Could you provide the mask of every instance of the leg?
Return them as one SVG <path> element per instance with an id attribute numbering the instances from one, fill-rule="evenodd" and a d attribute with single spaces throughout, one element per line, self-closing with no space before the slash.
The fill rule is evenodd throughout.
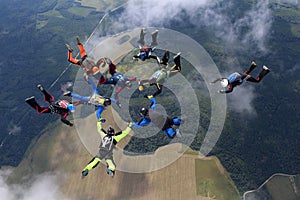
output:
<path id="1" fill-rule="evenodd" d="M 99 164 L 100 160 L 98 157 L 94 157 L 83 170 L 82 172 L 82 176 L 87 176 L 90 170 L 94 168 Z"/>
<path id="2" fill-rule="evenodd" d="M 151 47 L 154 47 L 158 45 L 157 40 L 158 30 L 154 30 L 156 31 L 152 32 L 151 37 L 152 35 L 152 40 Z"/>
<path id="3" fill-rule="evenodd" d="M 37 87 L 44 95 L 44 101 L 50 103 L 54 102 L 54 97 L 45 90 L 42 86 L 42 85 L 39 84 Z"/>
<path id="4" fill-rule="evenodd" d="M 93 81 L 91 77 L 88 77 L 88 83 L 90 84 L 93 95 L 95 92 L 95 94 L 99 94 L 96 86 Z"/>
<path id="5" fill-rule="evenodd" d="M 78 43 L 78 47 L 80 52 L 81 59 L 81 63 L 82 62 L 86 59 L 87 55 L 85 50 L 82 44 L 80 43 Z"/>
<path id="6" fill-rule="evenodd" d="M 169 51 L 165 51 L 165 52 L 161 60 L 160 64 L 168 65 L 169 57 Z"/>
<path id="7" fill-rule="evenodd" d="M 101 115 L 105 108 L 103 107 L 105 106 L 96 106 L 97 110 L 96 115 L 97 119 L 100 119 L 101 117 Z"/>
<path id="8" fill-rule="evenodd" d="M 107 159 L 105 160 L 107 165 L 106 171 L 107 173 L 108 174 L 112 176 L 114 176 L 116 167 L 112 159 L 111 157 L 111 159 Z"/>
<path id="9" fill-rule="evenodd" d="M 73 49 L 71 49 L 69 45 L 66 44 L 66 45 L 68 49 L 68 61 L 73 64 L 78 65 L 80 66 L 81 64 L 80 60 L 75 59 L 74 57 L 73 59 L 72 51 L 73 53 Z"/>
<path id="10" fill-rule="evenodd" d="M 144 38 L 145 34 L 146 36 L 146 29 L 141 29 L 140 36 L 140 40 L 139 38 L 138 43 L 142 46 L 144 46 L 145 43 Z"/>
<path id="11" fill-rule="evenodd" d="M 270 71 L 266 66 L 263 66 L 263 69 L 260 73 L 257 78 L 249 77 L 247 80 L 247 81 L 252 82 L 254 82 L 259 83 L 263 78 L 263 77 L 267 75 Z"/>
<path id="12" fill-rule="evenodd" d="M 151 96 L 155 97 L 161 93 L 162 91 L 163 85 L 156 83 L 155 85 L 157 89 L 157 91 Z"/>
<path id="13" fill-rule="evenodd" d="M 37 113 L 41 114 L 44 113 L 51 113 L 51 109 L 47 108 L 49 107 L 40 106 L 36 101 L 34 97 L 29 97 L 31 98 L 28 98 L 24 101 L 27 103 L 33 108 L 37 111 Z"/>
<path id="14" fill-rule="evenodd" d="M 84 102 L 88 102 L 89 101 L 89 97 L 85 96 L 77 95 L 79 94 L 70 93 L 70 96 L 74 98 Z"/>
<path id="15" fill-rule="evenodd" d="M 245 74 L 249 75 L 257 66 L 255 62 L 253 61 L 252 60 L 250 67 L 249 68 L 245 73 Z"/>
<path id="16" fill-rule="evenodd" d="M 170 70 L 171 73 L 178 72 L 182 71 L 181 70 L 180 54 L 181 53 L 179 53 L 177 54 L 173 57 L 173 60 L 175 64 L 174 65 Z"/>

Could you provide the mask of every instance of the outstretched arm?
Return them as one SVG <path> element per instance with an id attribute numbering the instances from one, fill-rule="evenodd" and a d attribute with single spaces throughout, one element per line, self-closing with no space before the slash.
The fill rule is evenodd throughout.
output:
<path id="1" fill-rule="evenodd" d="M 225 78 L 219 78 L 215 80 L 210 83 L 213 84 L 224 79 Z"/>
<path id="2" fill-rule="evenodd" d="M 101 138 L 101 141 L 103 139 L 106 134 L 104 132 L 102 128 L 102 118 L 99 118 L 97 124 L 97 130 Z"/>
<path id="3" fill-rule="evenodd" d="M 134 122 L 133 125 L 133 126 L 137 128 L 141 128 L 142 127 L 150 124 L 152 122 L 146 118 L 144 118 L 142 119 L 138 122 Z"/>
<path id="4" fill-rule="evenodd" d="M 156 104 L 156 99 L 153 97 L 149 99 L 151 103 L 150 105 L 150 109 L 155 110 L 156 110 L 156 106 L 157 102 Z"/>
<path id="5" fill-rule="evenodd" d="M 128 125 L 128 127 L 123 131 L 122 132 L 122 133 L 114 137 L 114 140 L 117 142 L 121 141 L 124 137 L 128 135 L 131 130 L 132 125 L 133 125 L 131 121 Z"/>

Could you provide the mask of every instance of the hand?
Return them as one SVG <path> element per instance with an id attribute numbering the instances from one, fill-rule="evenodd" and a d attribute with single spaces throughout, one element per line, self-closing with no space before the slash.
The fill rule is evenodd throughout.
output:
<path id="1" fill-rule="evenodd" d="M 73 125 L 73 123 L 70 123 L 69 126 L 72 127 Z"/>
<path id="2" fill-rule="evenodd" d="M 129 128 L 131 128 L 133 124 L 133 122 L 129 122 L 128 125 Z"/>
<path id="3" fill-rule="evenodd" d="M 101 118 L 99 118 L 98 121 L 99 122 L 105 123 L 107 121 L 105 119 Z"/>

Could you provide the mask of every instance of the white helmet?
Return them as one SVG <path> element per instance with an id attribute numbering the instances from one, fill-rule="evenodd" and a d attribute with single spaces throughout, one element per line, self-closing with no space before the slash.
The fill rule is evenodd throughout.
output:
<path id="1" fill-rule="evenodd" d="M 227 87 L 228 83 L 228 80 L 226 79 L 222 79 L 221 82 L 221 86 L 223 87 Z"/>

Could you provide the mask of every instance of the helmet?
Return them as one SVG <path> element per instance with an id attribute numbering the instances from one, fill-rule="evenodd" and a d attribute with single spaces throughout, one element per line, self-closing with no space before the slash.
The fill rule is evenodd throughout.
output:
<path id="1" fill-rule="evenodd" d="M 223 87 L 227 87 L 228 83 L 228 80 L 226 79 L 222 79 L 221 82 L 221 86 Z"/>
<path id="2" fill-rule="evenodd" d="M 107 131 L 107 134 L 110 135 L 114 135 L 115 133 L 113 128 L 111 127 L 109 127 Z"/>
<path id="3" fill-rule="evenodd" d="M 125 84 L 127 88 L 131 88 L 132 84 L 130 81 L 126 81 Z"/>
<path id="4" fill-rule="evenodd" d="M 75 112 L 75 106 L 72 104 L 68 104 L 67 107 L 67 109 L 71 111 L 71 112 Z"/>
<path id="5" fill-rule="evenodd" d="M 143 107 L 143 108 L 140 109 L 140 114 L 145 117 L 148 113 L 148 109 Z"/>
<path id="6" fill-rule="evenodd" d="M 111 99 L 109 98 L 105 98 L 104 102 L 104 106 L 112 105 L 111 104 Z"/>

